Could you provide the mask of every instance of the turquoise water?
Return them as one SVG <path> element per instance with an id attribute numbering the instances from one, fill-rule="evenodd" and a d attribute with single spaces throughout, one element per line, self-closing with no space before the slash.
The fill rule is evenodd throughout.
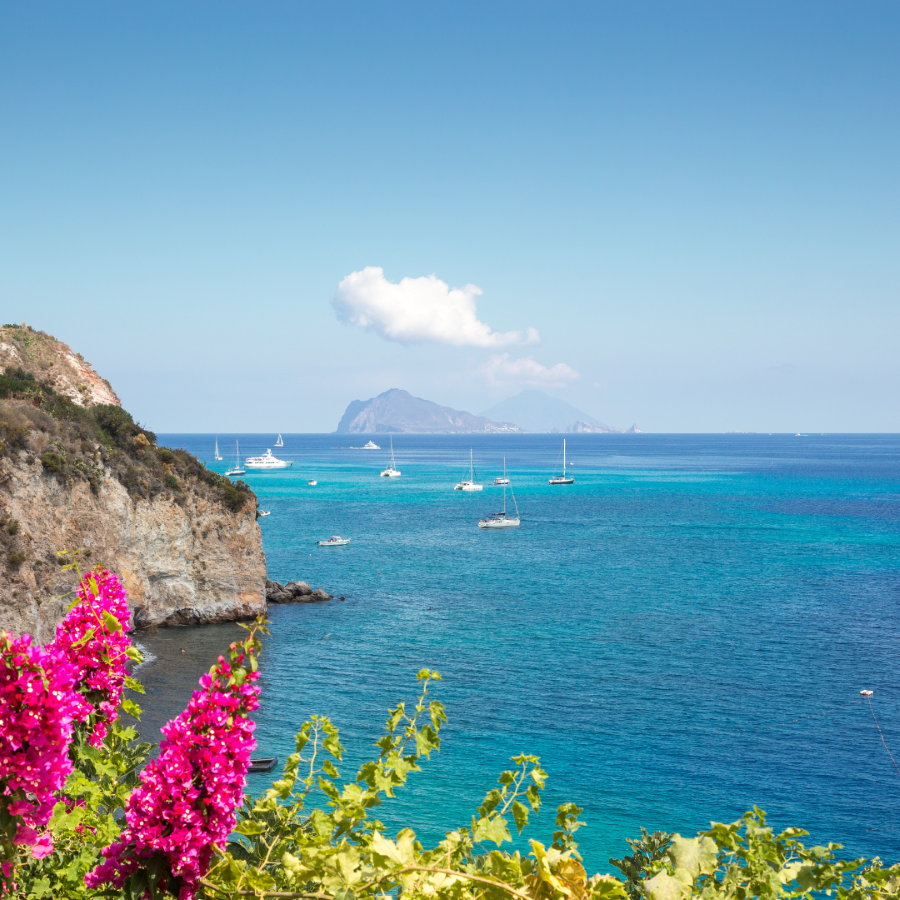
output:
<path id="1" fill-rule="evenodd" d="M 287 435 L 279 456 L 295 461 L 290 471 L 245 476 L 271 516 L 260 520 L 271 578 L 298 579 L 347 598 L 345 602 L 272 608 L 257 734 L 260 754 L 288 754 L 295 729 L 313 712 L 329 715 L 342 730 L 350 775 L 378 738 L 388 705 L 415 696 L 414 672 L 427 665 L 445 678 L 437 691 L 449 714 L 443 749 L 378 816 L 391 827 L 411 823 L 425 842 L 466 821 L 511 754 L 538 753 L 550 774 L 543 812 L 527 835 L 549 839 L 557 803 L 572 799 L 584 808 L 581 846 L 589 869 L 607 871 L 609 855 L 622 855 L 640 826 L 694 833 L 713 820 L 733 820 L 754 803 L 767 810 L 776 826 L 802 825 L 816 841 L 840 840 L 850 852 L 900 860 L 900 780 L 858 691 L 868 687 L 889 748 L 900 753 L 900 664 L 897 615 L 900 598 L 900 436 L 734 436 L 572 435 L 567 440 L 575 485 L 549 487 L 562 442 L 555 436 L 394 436 L 400 479 L 380 479 L 388 454 L 356 450 L 369 436 Z M 197 675 L 236 628 L 173 629 L 141 639 L 155 660 L 144 666 L 148 730 L 178 710 Z M 499 487 L 468 495 L 451 489 L 467 467 L 470 446 L 481 481 L 492 481 L 506 459 L 522 518 L 520 530 L 480 532 L 476 519 L 499 506 Z M 164 435 L 161 441 L 212 459 L 211 435 Z M 239 435 L 246 456 L 272 446 L 270 436 Z M 353 539 L 347 548 L 320 550 L 313 542 L 336 533 Z M 224 472 L 235 436 L 219 435 Z"/>

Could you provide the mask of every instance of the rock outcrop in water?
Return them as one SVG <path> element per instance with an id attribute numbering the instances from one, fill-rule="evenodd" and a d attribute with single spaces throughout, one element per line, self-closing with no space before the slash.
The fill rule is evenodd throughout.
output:
<path id="1" fill-rule="evenodd" d="M 266 599 L 270 604 L 323 602 L 334 598 L 321 588 L 314 590 L 305 582 L 292 581 L 284 585 L 276 581 L 266 580 Z"/>
<path id="2" fill-rule="evenodd" d="M 83 565 L 101 564 L 121 574 L 126 586 L 137 626 L 211 623 L 249 617 L 265 612 L 265 560 L 256 514 L 256 498 L 247 487 L 211 472 L 187 452 L 157 447 L 155 436 L 132 421 L 109 385 L 69 348 L 48 335 L 23 326 L 4 326 L 0 331 L 0 629 L 31 633 L 40 641 L 49 640 L 69 601 L 63 595 L 74 587 L 75 575 L 61 569 L 58 551 L 83 548 L 90 553 Z"/>

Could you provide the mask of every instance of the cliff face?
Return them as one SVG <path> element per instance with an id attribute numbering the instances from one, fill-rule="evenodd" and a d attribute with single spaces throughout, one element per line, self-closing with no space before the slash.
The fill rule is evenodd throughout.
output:
<path id="1" fill-rule="evenodd" d="M 74 573 L 62 571 L 58 551 L 83 549 L 91 554 L 80 562 L 83 569 L 99 563 L 120 574 L 126 586 L 137 626 L 208 623 L 255 616 L 266 611 L 265 585 L 266 569 L 254 495 L 242 484 L 235 485 L 207 470 L 186 452 L 157 447 L 154 435 L 137 425 L 119 405 L 112 388 L 89 368 L 81 369 L 67 360 L 83 363 L 68 347 L 41 333 L 17 329 L 11 336 L 7 327 L 0 329 L 0 358 L 6 364 L 0 372 L 0 629 L 32 633 L 39 642 L 48 641 L 71 599 L 62 597 L 76 585 Z"/>

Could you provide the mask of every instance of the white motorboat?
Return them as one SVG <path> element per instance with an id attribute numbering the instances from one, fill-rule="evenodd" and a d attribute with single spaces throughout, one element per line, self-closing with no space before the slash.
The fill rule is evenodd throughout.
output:
<path id="1" fill-rule="evenodd" d="M 279 432 L 277 439 L 274 446 L 279 448 L 284 446 L 284 442 L 283 441 L 282 436 Z"/>
<path id="2" fill-rule="evenodd" d="M 371 440 L 360 449 L 373 450 L 380 450 L 381 448 Z"/>
<path id="3" fill-rule="evenodd" d="M 308 486 L 316 486 L 317 484 L 317 480 L 309 480 L 308 482 Z"/>
<path id="4" fill-rule="evenodd" d="M 256 517 L 260 518 L 269 516 L 271 514 L 270 511 L 267 511 L 259 510 Z"/>
<path id="5" fill-rule="evenodd" d="M 350 543 L 350 539 L 345 539 L 337 535 L 335 535 L 324 541 L 318 541 L 316 546 L 325 547 L 331 547 L 344 546 Z"/>
<path id="6" fill-rule="evenodd" d="M 228 470 L 225 474 L 230 477 L 232 476 L 245 475 L 245 470 L 240 466 L 239 446 L 239 442 L 236 440 L 236 459 L 234 467 Z"/>
<path id="7" fill-rule="evenodd" d="M 464 479 L 456 485 L 454 489 L 471 492 L 472 491 L 482 491 L 484 486 L 476 482 L 473 461 L 472 451 L 470 448 L 470 470 L 468 479 Z"/>
<path id="8" fill-rule="evenodd" d="M 391 461 L 388 467 L 381 472 L 381 477 L 387 477 L 389 478 L 401 476 L 401 472 L 395 468 L 395 463 L 392 442 L 392 436 L 391 439 Z"/>
<path id="9" fill-rule="evenodd" d="M 292 466 L 292 462 L 278 459 L 272 453 L 271 449 L 267 449 L 266 453 L 262 456 L 246 458 L 245 463 L 246 468 L 250 469 L 267 470 L 288 468 Z"/>
<path id="10" fill-rule="evenodd" d="M 493 481 L 493 485 L 502 486 L 508 485 L 510 483 L 506 471 L 505 460 L 505 456 L 503 459 L 503 475 L 497 478 Z"/>
<path id="11" fill-rule="evenodd" d="M 220 454 L 218 446 L 217 436 L 215 442 L 214 458 L 216 461 L 220 461 L 224 458 Z"/>
<path id="12" fill-rule="evenodd" d="M 566 485 L 574 483 L 574 478 L 567 475 L 566 466 L 566 442 L 564 438 L 562 455 L 563 457 L 563 466 L 561 475 L 555 475 L 549 479 L 549 485 Z"/>
<path id="13" fill-rule="evenodd" d="M 478 524 L 479 528 L 486 529 L 502 529 L 506 528 L 519 527 L 520 523 L 520 519 L 516 501 L 511 486 L 510 490 L 516 512 L 515 516 L 508 515 L 506 511 L 506 483 L 503 487 L 503 510 L 479 520 Z"/>

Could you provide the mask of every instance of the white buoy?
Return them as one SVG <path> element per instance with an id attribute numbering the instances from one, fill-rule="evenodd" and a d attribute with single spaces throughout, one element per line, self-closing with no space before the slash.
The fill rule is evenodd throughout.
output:
<path id="1" fill-rule="evenodd" d="M 873 691 L 869 690 L 860 690 L 860 695 L 865 697 L 869 697 L 873 695 Z"/>

